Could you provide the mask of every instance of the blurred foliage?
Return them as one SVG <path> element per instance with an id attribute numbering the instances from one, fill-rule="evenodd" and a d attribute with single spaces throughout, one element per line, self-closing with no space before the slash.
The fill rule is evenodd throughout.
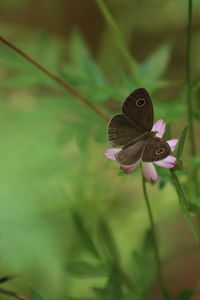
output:
<path id="1" fill-rule="evenodd" d="M 0 126 L 1 136 L 0 159 L 0 182 L 1 273 L 24 273 L 24 278 L 8 283 L 8 287 L 30 295 L 32 300 L 53 299 L 110 299 L 136 300 L 148 299 L 149 291 L 156 294 L 155 281 L 155 269 L 152 250 L 152 239 L 143 199 L 140 174 L 139 170 L 125 177 L 118 169 L 118 165 L 104 158 L 104 151 L 109 146 L 106 136 L 106 123 L 71 95 L 15 53 L 1 45 L 0 54 L 0 75 L 1 79 L 0 104 Z M 192 183 L 187 181 L 187 172 L 190 172 L 191 164 L 200 165 L 199 155 L 191 159 L 187 157 L 187 146 L 188 142 L 182 129 L 186 127 L 185 114 L 186 110 L 185 97 L 184 75 L 176 76 L 184 67 L 182 62 L 177 59 L 178 54 L 182 58 L 186 8 L 187 1 L 135 1 L 125 0 L 123 6 L 119 0 L 111 0 L 109 6 L 134 56 L 138 61 L 137 67 L 142 80 L 141 84 L 152 94 L 155 111 L 155 120 L 162 118 L 171 125 L 167 135 L 171 138 L 182 136 L 178 149 L 178 157 L 184 166 L 184 170 L 175 170 L 185 189 L 176 195 L 176 190 L 170 182 L 170 171 L 157 167 L 160 177 L 159 183 L 148 188 L 156 220 L 162 259 L 164 263 L 171 259 L 171 249 L 179 250 L 176 239 L 170 238 L 175 229 L 170 229 L 170 222 L 175 222 L 179 215 L 178 199 L 183 200 L 183 194 L 188 197 L 199 213 L 199 200 L 191 190 Z M 132 74 L 128 65 L 116 47 L 111 31 L 106 24 L 101 36 L 98 40 L 98 51 L 94 54 L 94 45 L 88 45 L 87 38 L 76 28 L 72 30 L 70 35 L 66 38 L 38 29 L 27 29 L 2 19 L 0 24 L 2 34 L 47 68 L 72 84 L 93 103 L 111 116 L 121 110 L 121 104 L 130 92 L 139 86 Z M 35 7 L 31 0 L 9 1 L 3 0 L 0 5 L 5 12 L 19 14 L 29 9 L 31 4 Z M 197 80 L 194 89 L 197 109 L 194 114 L 199 122 L 199 86 L 198 77 L 200 66 L 197 53 L 200 45 L 195 28 L 194 76 Z M 194 292 L 183 286 L 184 291 L 174 292 L 178 299 L 190 299 Z M 195 25 L 200 9 L 200 4 L 195 2 Z M 170 28 L 177 29 L 172 39 Z M 183 225 L 182 232 L 184 237 L 188 229 Z M 43 1 L 44 7 L 48 10 L 48 3 Z M 56 19 L 58 23 L 63 26 L 62 20 Z M 179 51 L 175 50 L 180 40 Z M 87 0 L 84 6 L 87 10 L 88 4 Z M 180 39 L 175 40 L 181 31 Z M 196 144 L 199 150 L 199 139 Z M 137 32 L 133 38 L 133 30 Z M 186 140 L 186 147 L 182 147 Z"/>

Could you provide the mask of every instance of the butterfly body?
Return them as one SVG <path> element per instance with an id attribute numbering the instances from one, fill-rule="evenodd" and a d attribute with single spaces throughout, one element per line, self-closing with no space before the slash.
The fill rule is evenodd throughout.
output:
<path id="1" fill-rule="evenodd" d="M 151 162 L 161 160 L 168 156 L 170 154 L 171 150 L 167 142 L 162 139 L 155 136 L 157 132 L 152 132 L 154 118 L 152 101 L 147 91 L 143 88 L 139 88 L 131 93 L 126 99 L 122 106 L 122 110 L 123 114 L 119 114 L 114 116 L 111 120 L 108 125 L 108 137 L 112 145 L 122 149 L 116 153 L 116 160 L 122 165 L 128 166 L 133 164 L 141 158 L 144 162 Z"/>

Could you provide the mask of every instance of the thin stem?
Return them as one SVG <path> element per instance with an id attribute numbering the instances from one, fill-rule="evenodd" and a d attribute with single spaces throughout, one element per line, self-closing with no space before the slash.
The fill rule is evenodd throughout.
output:
<path id="1" fill-rule="evenodd" d="M 137 63 L 131 54 L 129 50 L 126 45 L 119 28 L 117 24 L 107 6 L 104 0 L 96 0 L 97 3 L 106 21 L 110 27 L 113 33 L 113 37 L 116 43 L 124 58 L 127 62 L 131 70 L 134 77 L 138 84 L 142 85 L 142 79 L 140 73 L 139 74 Z"/>
<path id="2" fill-rule="evenodd" d="M 196 155 L 195 143 L 194 134 L 193 120 L 192 107 L 192 69 L 191 58 L 192 38 L 192 0 L 188 0 L 188 18 L 187 37 L 186 56 L 186 73 L 187 93 L 187 114 L 189 127 L 190 141 L 190 152 L 192 156 Z"/>
<path id="3" fill-rule="evenodd" d="M 24 296 L 19 294 L 12 291 L 7 290 L 2 288 L 0 288 L 0 294 L 2 294 L 13 297 L 19 300 L 28 300 L 30 299 Z"/>
<path id="4" fill-rule="evenodd" d="M 195 156 L 196 155 L 196 151 L 194 133 L 193 117 L 194 117 L 193 113 L 192 104 L 192 86 L 193 88 L 192 81 L 192 58 L 191 54 L 192 46 L 192 16 L 193 0 L 188 0 L 188 17 L 187 38 L 186 59 L 186 74 L 187 94 L 187 115 L 189 128 L 190 146 L 190 150 L 191 156 Z M 193 171 L 192 175 L 192 179 L 194 183 L 195 191 L 196 195 L 199 196 L 198 167 L 199 166 L 196 166 Z"/>
<path id="5" fill-rule="evenodd" d="M 163 297 L 163 299 L 168 299 L 167 294 L 166 296 L 166 291 L 162 274 L 161 266 L 161 262 L 158 249 L 157 241 L 156 239 L 155 226 L 152 212 L 148 195 L 147 193 L 146 182 L 145 178 L 142 175 L 142 183 L 144 196 L 148 214 L 152 233 L 152 239 L 155 257 L 156 264 L 157 270 L 157 275 L 161 292 Z"/>
<path id="6" fill-rule="evenodd" d="M 44 67 L 33 59 L 18 48 L 8 41 L 2 37 L 0 37 L 0 41 L 16 52 L 25 59 L 37 68 L 39 69 L 49 77 L 65 88 L 72 94 L 82 102 L 96 113 L 102 118 L 106 121 L 109 121 L 109 117 L 105 114 L 98 108 L 93 104 L 84 96 L 80 94 L 78 90 L 77 90 L 71 85 L 67 82 L 63 80 L 56 75 L 51 72 Z"/>

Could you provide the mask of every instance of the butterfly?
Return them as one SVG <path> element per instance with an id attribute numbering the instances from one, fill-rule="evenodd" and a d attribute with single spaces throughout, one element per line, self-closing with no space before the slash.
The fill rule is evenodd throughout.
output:
<path id="1" fill-rule="evenodd" d="M 167 157 L 171 152 L 170 147 L 166 141 L 156 136 L 156 132 L 152 132 L 151 130 L 153 126 L 154 118 L 153 104 L 152 103 L 151 98 L 146 89 L 142 88 L 139 88 L 135 90 L 127 97 L 122 106 L 122 114 L 118 114 L 112 117 L 112 118 L 108 125 L 108 136 L 109 140 L 113 146 L 122 148 L 121 150 L 115 154 L 116 160 L 122 165 L 128 166 L 133 164 L 140 159 L 145 162 L 152 162 L 161 160 Z"/>

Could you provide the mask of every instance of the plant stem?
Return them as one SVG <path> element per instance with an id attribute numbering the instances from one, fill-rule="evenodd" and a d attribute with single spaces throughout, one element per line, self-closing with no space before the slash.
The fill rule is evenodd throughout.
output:
<path id="1" fill-rule="evenodd" d="M 30 299 L 26 297 L 15 292 L 11 291 L 1 288 L 0 289 L 0 294 L 3 294 L 8 296 L 13 297 L 19 300 L 28 300 Z"/>
<path id="2" fill-rule="evenodd" d="M 84 96 L 73 86 L 48 70 L 29 56 L 11 43 L 2 37 L 0 35 L 0 41 L 7 46 L 16 52 L 25 59 L 37 68 L 39 69 L 49 77 L 55 81 L 66 89 L 77 98 L 96 113 L 102 118 L 106 121 L 109 121 L 109 117 L 105 114 L 98 108 L 93 104 Z"/>
<path id="3" fill-rule="evenodd" d="M 196 155 L 196 151 L 194 134 L 193 117 L 194 117 L 192 107 L 192 59 L 191 55 L 192 43 L 192 16 L 193 0 L 188 0 L 188 16 L 187 37 L 186 58 L 186 74 L 187 94 L 187 115 L 189 128 L 190 146 L 190 150 L 191 156 L 195 156 Z M 195 191 L 196 195 L 199 196 L 199 192 L 198 173 L 198 166 L 196 166 L 193 170 L 192 175 L 192 179 L 194 183 Z"/>
<path id="4" fill-rule="evenodd" d="M 195 144 L 194 133 L 193 121 L 192 106 L 192 75 L 191 77 L 192 71 L 191 56 L 192 36 L 192 0 L 188 0 L 188 17 L 187 36 L 186 56 L 186 74 L 187 94 L 187 114 L 189 127 L 190 143 L 190 150 L 191 156 L 197 155 L 196 154 Z"/>
<path id="5" fill-rule="evenodd" d="M 155 226 L 152 212 L 148 195 L 147 193 L 146 182 L 145 178 L 142 175 L 142 183 L 144 196 L 148 214 L 152 233 L 152 239 L 154 251 L 155 258 L 157 271 L 157 275 L 161 292 L 163 297 L 163 299 L 169 299 L 166 294 L 166 289 L 164 285 L 164 282 L 162 274 L 161 266 L 161 262 L 158 249 L 157 241 L 156 239 Z"/>
<path id="6" fill-rule="evenodd" d="M 137 83 L 140 85 L 142 85 L 142 79 L 140 74 L 138 70 L 137 63 L 133 57 L 128 49 L 124 40 L 117 24 L 107 6 L 104 0 L 96 0 L 97 3 L 105 19 L 109 26 L 112 31 L 115 42 L 122 54 L 124 58 L 127 62 Z"/>

